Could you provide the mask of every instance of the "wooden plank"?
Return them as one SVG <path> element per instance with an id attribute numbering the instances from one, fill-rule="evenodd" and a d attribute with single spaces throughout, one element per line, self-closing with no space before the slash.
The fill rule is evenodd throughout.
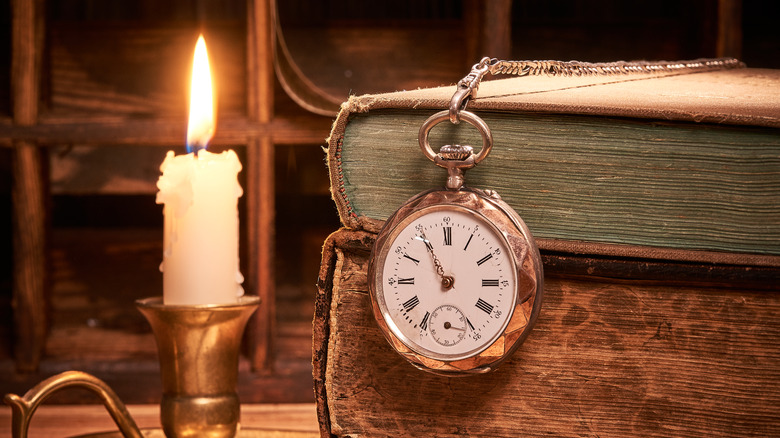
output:
<path id="1" fill-rule="evenodd" d="M 484 57 L 503 59 L 511 59 L 512 33 L 512 0 L 495 0 L 487 2 L 476 0 L 467 0 L 464 4 L 464 18 L 463 22 L 464 32 L 468 36 L 464 44 L 468 57 L 469 67 Z"/>
<path id="2" fill-rule="evenodd" d="M 481 56 L 487 56 L 500 59 L 510 59 L 511 55 L 511 38 L 512 0 L 496 0 L 482 3 L 482 19 L 480 26 L 482 45 Z M 478 62 L 477 58 L 474 62 Z"/>
<path id="3" fill-rule="evenodd" d="M 249 247 L 247 282 L 250 291 L 257 293 L 261 299 L 261 305 L 248 324 L 250 336 L 249 355 L 254 370 L 263 373 L 273 372 L 273 353 L 276 318 L 274 263 L 274 228 L 275 208 L 274 169 L 274 144 L 270 133 L 261 133 L 256 137 L 249 140 L 247 151 L 247 211 L 248 223 L 247 243 Z M 247 91 L 247 109 L 249 120 L 260 123 L 270 123 L 274 118 L 273 67 L 273 22 L 274 0 L 253 0 L 248 3 L 247 42 Z"/>
<path id="4" fill-rule="evenodd" d="M 109 23 L 81 22 L 73 23 L 52 21 L 47 29 L 51 46 L 47 53 L 47 68 L 49 72 L 47 110 L 58 114 L 79 113 L 100 117 L 106 114 L 120 114 L 151 117 L 160 116 L 177 116 L 186 121 L 188 108 L 187 103 L 193 52 L 199 31 L 203 32 L 207 43 L 217 100 L 218 112 L 243 112 L 246 102 L 243 27 L 239 21 L 210 21 L 208 26 L 200 29 L 194 24 L 143 24 L 138 21 L 117 21 Z"/>
<path id="5" fill-rule="evenodd" d="M 117 430 L 117 427 L 106 410 L 102 405 L 47 405 L 43 404 L 33 415 L 29 431 L 29 437 L 66 437 L 90 433 L 97 433 Z M 160 427 L 159 416 L 159 406 L 151 405 L 129 405 L 128 410 L 140 428 Z M 3 406 L 3 414 L 0 418 L 0 430 L 11 431 L 11 407 Z"/>
<path id="6" fill-rule="evenodd" d="M 140 117 L 178 117 L 187 119 L 187 91 L 192 52 L 198 32 L 197 27 L 186 23 L 162 25 L 120 20 L 109 24 L 54 22 L 47 29 L 51 47 L 46 56 L 49 76 L 45 111 L 59 115 L 78 113 L 98 118 L 107 114 Z M 399 26 L 355 24 L 343 26 L 291 27 L 285 30 L 285 37 L 289 36 L 289 55 L 312 84 L 332 95 L 339 102 L 354 94 L 439 85 L 457 80 L 460 72 L 478 60 L 462 52 L 460 47 L 466 40 L 460 31 L 459 22 L 435 22 L 411 26 Z M 238 21 L 210 21 L 205 31 L 217 94 L 218 113 L 240 113 L 256 111 L 260 104 L 274 108 L 261 101 L 274 92 L 274 75 L 263 76 L 256 48 L 261 43 L 244 38 L 253 33 L 251 25 L 246 28 Z M 258 9 L 248 2 L 248 20 L 253 20 Z M 509 23 L 509 14 L 501 16 L 501 23 Z M 500 55 L 488 48 L 492 56 Z M 256 88 L 263 82 L 265 90 Z M 256 28 L 266 30 L 265 24 Z"/>
<path id="7" fill-rule="evenodd" d="M 777 436 L 780 430 L 780 336 L 780 290 L 764 291 L 624 282 L 616 283 L 596 279 L 576 280 L 555 276 L 556 272 L 546 272 L 544 304 L 535 329 L 516 354 L 493 374 L 454 379 L 435 376 L 416 370 L 393 352 L 379 331 L 371 314 L 366 284 L 366 272 L 371 236 L 366 233 L 339 235 L 331 253 L 324 256 L 314 326 L 314 359 L 319 418 L 324 435 L 347 436 L 489 436 L 493 437 L 598 435 L 603 436 Z"/>
<path id="8" fill-rule="evenodd" d="M 274 0 L 251 0 L 248 5 L 247 40 L 247 110 L 250 120 L 266 123 L 271 121 L 274 116 L 274 74 L 273 63 L 274 19 L 273 15 L 275 10 Z"/>
<path id="9" fill-rule="evenodd" d="M 463 76 L 477 59 L 463 49 L 469 41 L 459 21 L 449 20 L 414 21 L 408 24 L 381 20 L 366 22 L 345 20 L 326 26 L 302 26 L 288 25 L 287 16 L 282 16 L 284 38 L 291 57 L 306 77 L 318 88 L 330 95 L 345 101 L 352 95 L 423 87 L 454 83 Z"/>
<path id="10" fill-rule="evenodd" d="M 17 370 L 24 372 L 34 371 L 38 367 L 43 350 L 46 332 L 46 210 L 44 182 L 45 178 L 41 152 L 36 144 L 26 141 L 13 142 L 14 149 L 12 198 L 13 206 L 13 246 L 14 260 L 13 299 L 15 336 L 14 345 Z M 16 125 L 27 126 L 33 125 L 37 122 L 38 110 L 41 52 L 43 37 L 43 1 L 12 1 L 12 48 L 11 73 L 13 104 L 13 121 Z"/>
<path id="11" fill-rule="evenodd" d="M 41 151 L 37 145 L 27 142 L 16 142 L 14 146 L 12 199 L 13 205 L 13 292 L 14 348 L 17 370 L 21 372 L 31 372 L 37 369 L 43 353 L 47 329 L 47 275 L 46 232 L 46 191 L 44 187 L 45 176 L 42 167 Z"/>
<path id="12" fill-rule="evenodd" d="M 111 146 L 124 144 L 137 145 L 146 145 L 184 148 L 186 133 L 186 119 L 165 117 L 150 119 L 137 118 L 126 116 L 103 116 L 98 118 L 79 116 L 59 116 L 43 115 L 35 126 L 14 125 L 9 121 L 0 121 L 0 138 L 23 140 L 44 144 L 74 144 Z M 263 135 L 270 136 L 274 143 L 282 145 L 299 144 L 322 145 L 327 136 L 332 122 L 330 118 L 305 114 L 297 115 L 281 115 L 268 122 L 258 122 L 239 116 L 225 116 L 218 121 L 218 127 L 211 145 L 227 145 L 246 144 L 248 139 Z"/>
<path id="13" fill-rule="evenodd" d="M 66 405 L 50 406 L 44 405 L 34 413 L 29 432 L 30 437 L 63 437 L 118 430 L 102 405 Z M 241 406 L 241 421 L 242 429 L 258 431 L 267 431 L 269 437 L 317 437 L 317 423 L 314 403 L 301 404 L 249 404 Z M 140 429 L 160 429 L 159 405 L 135 405 L 126 406 Z M 10 407 L 5 406 L 0 409 L 0 430 L 10 431 Z"/>
<path id="14" fill-rule="evenodd" d="M 11 2 L 12 24 L 11 34 L 12 40 L 11 80 L 13 98 L 13 119 L 15 123 L 27 126 L 35 124 L 38 116 L 39 85 L 41 65 L 41 49 L 43 45 L 43 2 L 39 0 L 26 1 L 22 0 L 15 0 Z"/>
<path id="15" fill-rule="evenodd" d="M 743 38 L 742 31 L 742 0 L 718 0 L 718 23 L 716 43 L 716 53 L 718 57 L 733 57 L 738 59 L 742 57 L 742 42 Z"/>
<path id="16" fill-rule="evenodd" d="M 263 373 L 271 373 L 273 369 L 276 322 L 274 247 L 275 234 L 274 175 L 273 169 L 274 157 L 274 145 L 267 137 L 250 141 L 247 150 L 247 204 L 247 240 L 248 247 L 247 282 L 248 290 L 260 296 L 261 304 L 248 323 L 249 341 L 249 356 L 254 370 Z"/>

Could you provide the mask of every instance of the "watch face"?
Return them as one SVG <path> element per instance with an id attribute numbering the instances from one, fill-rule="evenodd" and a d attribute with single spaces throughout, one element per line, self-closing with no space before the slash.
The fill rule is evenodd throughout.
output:
<path id="1" fill-rule="evenodd" d="M 454 361 L 474 356 L 488 348 L 504 332 L 515 308 L 517 299 L 518 263 L 505 235 L 489 220 L 477 211 L 458 205 L 431 205 L 411 212 L 390 231 L 380 250 L 376 255 L 373 284 L 376 303 L 389 330 L 408 348 L 424 357 L 445 361 Z"/>

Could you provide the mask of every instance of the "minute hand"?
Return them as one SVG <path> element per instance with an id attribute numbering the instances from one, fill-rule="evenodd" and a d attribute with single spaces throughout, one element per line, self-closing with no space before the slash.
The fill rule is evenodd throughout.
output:
<path id="1" fill-rule="evenodd" d="M 427 250 L 430 254 L 432 258 L 437 273 L 440 277 L 442 286 L 445 290 L 451 289 L 454 285 L 454 277 L 446 275 L 440 261 L 433 250 L 433 246 L 427 238 L 423 232 L 421 232 L 421 236 L 420 238 L 425 245 Z"/>

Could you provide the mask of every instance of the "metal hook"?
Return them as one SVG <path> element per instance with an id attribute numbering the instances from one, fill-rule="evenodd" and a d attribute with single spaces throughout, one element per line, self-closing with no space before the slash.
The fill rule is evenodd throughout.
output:
<path id="1" fill-rule="evenodd" d="M 480 83 L 484 75 L 490 71 L 491 66 L 499 61 L 494 58 L 484 57 L 481 61 L 473 66 L 469 74 L 459 81 L 455 92 L 451 99 L 449 109 L 449 119 L 454 124 L 460 123 L 460 113 L 465 110 L 470 99 L 476 98 L 477 91 Z"/>
<path id="2" fill-rule="evenodd" d="M 38 406 L 54 392 L 67 387 L 80 387 L 85 388 L 97 394 L 101 398 L 104 405 L 122 433 L 123 438 L 142 438 L 143 435 L 124 405 L 113 390 L 101 380 L 87 373 L 76 371 L 67 371 L 49 378 L 41 382 L 21 397 L 14 394 L 6 394 L 4 401 L 12 407 L 12 434 L 14 438 L 26 438 L 31 419 Z"/>

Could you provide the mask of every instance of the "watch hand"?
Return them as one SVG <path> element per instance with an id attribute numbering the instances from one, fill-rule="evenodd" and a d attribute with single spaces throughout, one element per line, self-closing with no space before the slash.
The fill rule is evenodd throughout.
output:
<path id="1" fill-rule="evenodd" d="M 448 322 L 447 321 L 444 325 L 444 328 L 447 329 L 452 329 L 465 332 L 465 328 L 457 327 L 452 325 Z"/>
<path id="2" fill-rule="evenodd" d="M 430 241 L 428 240 L 423 231 L 420 231 L 421 237 L 417 237 L 422 240 L 431 256 L 438 275 L 440 276 L 441 280 L 442 287 L 448 290 L 452 288 L 454 284 L 454 277 L 445 275 L 444 270 L 438 258 L 434 252 L 433 247 Z"/>

